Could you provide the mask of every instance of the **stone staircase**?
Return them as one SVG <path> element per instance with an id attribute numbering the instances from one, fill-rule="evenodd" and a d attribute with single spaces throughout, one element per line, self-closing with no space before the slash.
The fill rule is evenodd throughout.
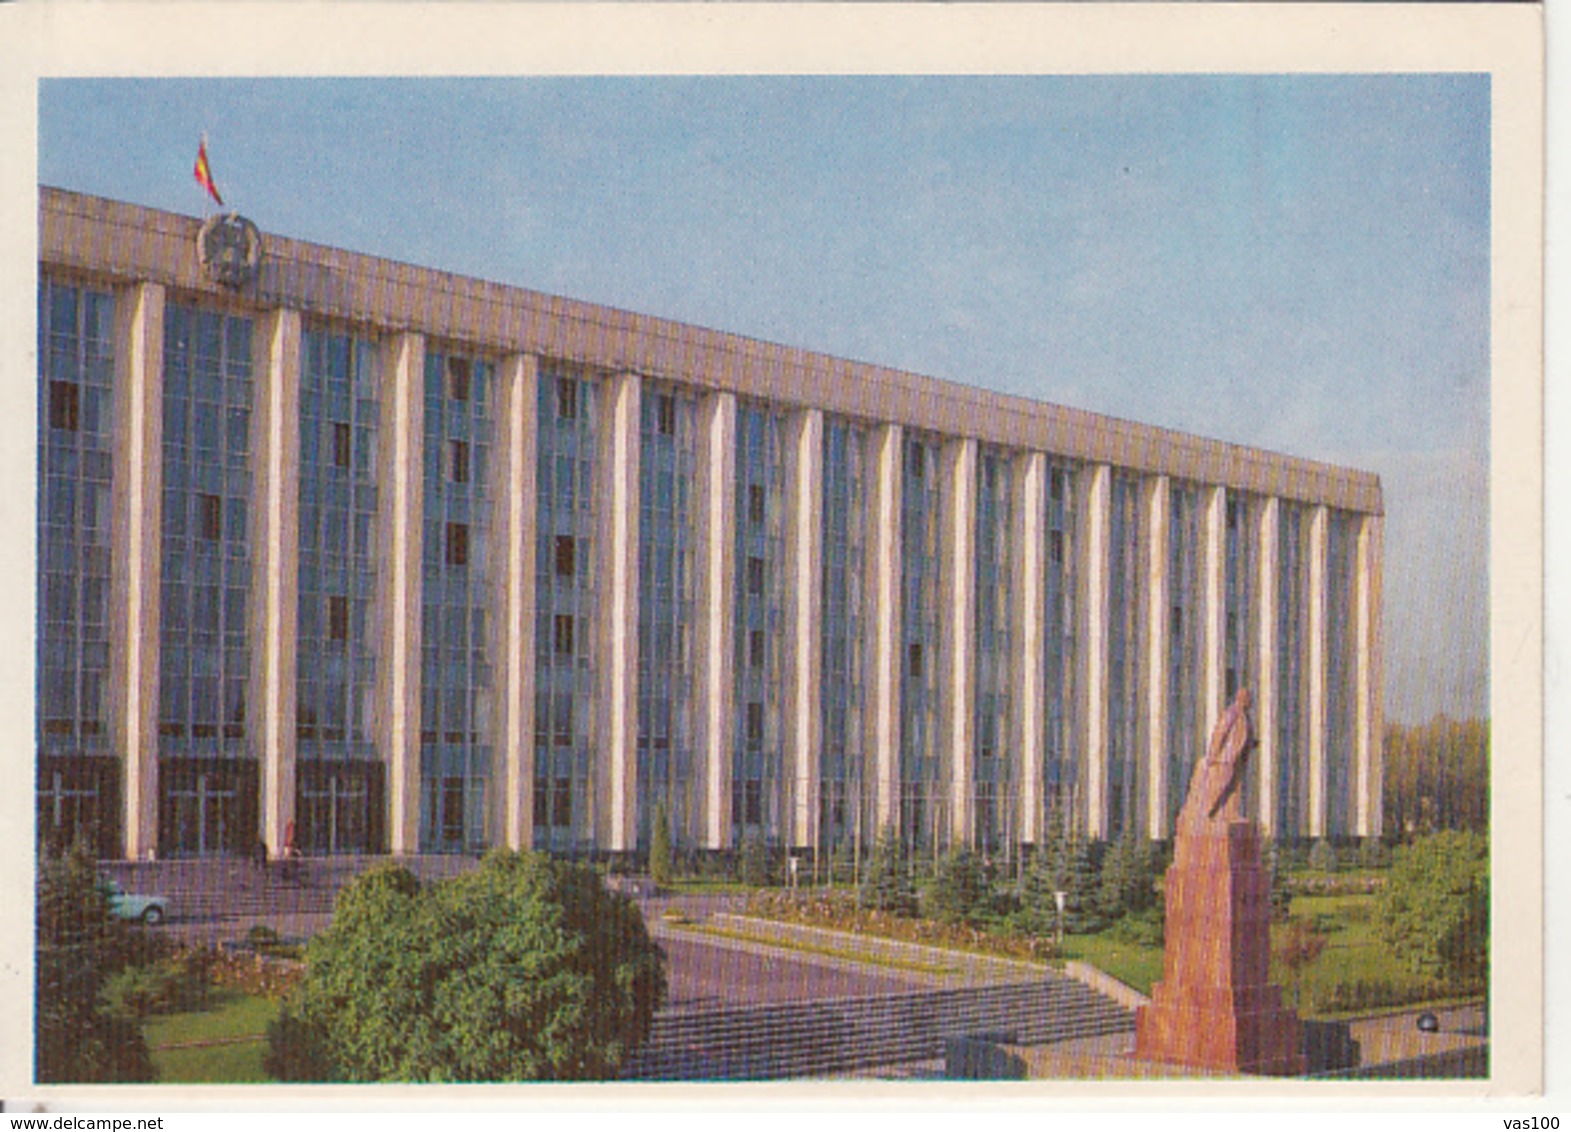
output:
<path id="1" fill-rule="evenodd" d="M 758 1080 L 836 1076 L 878 1067 L 943 1058 L 950 1037 L 985 1036 L 1015 1044 L 1038 1044 L 1133 1031 L 1133 1013 L 1078 982 L 1053 973 L 1022 982 L 965 986 L 888 995 L 664 1012 L 656 1017 L 650 1039 L 624 1072 L 625 1079 L 651 1081 L 694 1080 Z"/>

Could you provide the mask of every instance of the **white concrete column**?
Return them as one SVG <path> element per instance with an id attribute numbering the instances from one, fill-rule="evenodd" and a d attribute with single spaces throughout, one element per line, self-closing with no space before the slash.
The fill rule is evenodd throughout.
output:
<path id="1" fill-rule="evenodd" d="M 597 845 L 613 852 L 630 852 L 637 848 L 637 772 L 638 620 L 639 600 L 637 580 L 639 537 L 641 430 L 641 380 L 637 374 L 621 374 L 606 381 L 601 431 L 601 450 L 604 490 L 600 492 L 600 658 L 602 666 L 599 694 L 598 809 L 595 822 Z"/>
<path id="2" fill-rule="evenodd" d="M 527 849 L 533 844 L 536 589 L 537 527 L 537 436 L 538 364 L 534 356 L 518 355 L 507 357 L 499 368 L 498 441 L 495 451 L 501 473 L 493 499 L 492 525 L 500 570 L 496 571 L 498 586 L 496 712 L 501 787 L 498 812 L 502 844 L 512 849 Z"/>
<path id="3" fill-rule="evenodd" d="M 974 843 L 975 717 L 975 646 L 976 602 L 975 584 L 977 467 L 978 445 L 974 439 L 966 438 L 946 442 L 942 448 L 940 493 L 943 500 L 940 553 L 943 559 L 940 580 L 940 631 L 943 639 L 939 715 L 943 746 L 948 749 L 950 837 L 953 844 L 970 846 Z"/>
<path id="4" fill-rule="evenodd" d="M 258 761 L 260 774 L 260 834 L 272 856 L 281 855 L 296 811 L 296 698 L 298 581 L 300 388 L 302 353 L 300 313 L 277 309 L 257 318 L 253 339 L 254 398 L 252 505 L 253 578 L 251 582 L 253 638 L 249 701 L 259 716 L 248 720 L 248 742 Z"/>
<path id="5" fill-rule="evenodd" d="M 1152 476 L 1146 483 L 1146 532 L 1147 560 L 1146 657 L 1147 729 L 1146 775 L 1148 792 L 1147 835 L 1154 839 L 1167 838 L 1172 817 L 1168 805 L 1169 730 L 1168 697 L 1171 636 L 1169 559 L 1171 482 L 1168 476 Z"/>
<path id="6" fill-rule="evenodd" d="M 422 611 L 424 338 L 417 334 L 401 333 L 384 340 L 380 367 L 382 391 L 379 437 L 379 539 L 381 550 L 377 584 L 382 624 L 379 661 L 377 728 L 378 744 L 387 767 L 388 849 L 395 857 L 419 852 L 421 789 L 420 741 L 421 719 L 420 695 Z"/>
<path id="7" fill-rule="evenodd" d="M 142 283 L 116 289 L 114 339 L 116 441 L 113 472 L 113 545 L 117 552 L 111 571 L 111 667 L 109 709 L 114 744 L 123 754 L 123 852 L 128 860 L 148 859 L 156 853 L 158 801 L 158 683 L 160 656 L 163 368 L 165 291 L 160 284 Z"/>
<path id="8" fill-rule="evenodd" d="M 1255 598 L 1258 615 L 1254 695 L 1256 728 L 1259 743 L 1255 755 L 1257 762 L 1258 802 L 1257 817 L 1264 832 L 1272 837 L 1280 833 L 1276 826 L 1280 758 L 1285 757 L 1278 749 L 1277 738 L 1278 686 L 1277 682 L 1278 630 L 1277 582 L 1279 569 L 1279 500 L 1271 496 L 1256 509 L 1253 532 L 1258 569 Z"/>
<path id="9" fill-rule="evenodd" d="M 1201 731 L 1196 749 L 1202 758 L 1208 746 L 1211 732 L 1225 708 L 1226 688 L 1226 524 L 1227 494 L 1224 486 L 1210 485 L 1201 489 L 1202 520 L 1201 525 L 1202 558 L 1200 572 L 1202 588 L 1200 645 L 1202 653 L 1204 699 L 1197 714 Z"/>
<path id="10" fill-rule="evenodd" d="M 1083 513 L 1084 549 L 1080 572 L 1084 597 L 1084 701 L 1082 705 L 1086 746 L 1083 779 L 1079 788 L 1089 838 L 1103 838 L 1109 828 L 1107 806 L 1108 743 L 1107 739 L 1111 492 L 1111 467 L 1102 463 L 1081 471 L 1081 497 L 1085 500 Z"/>
<path id="11" fill-rule="evenodd" d="M 1354 582 L 1356 718 L 1354 744 L 1356 791 L 1355 833 L 1363 837 L 1379 836 L 1382 831 L 1383 716 L 1381 659 L 1382 655 L 1381 592 L 1382 585 L 1383 521 L 1379 515 L 1362 515 L 1357 535 L 1357 557 Z"/>
<path id="12" fill-rule="evenodd" d="M 698 421 L 696 513 L 698 517 L 698 568 L 697 665 L 700 687 L 696 743 L 702 769 L 704 799 L 701 843 L 711 850 L 731 846 L 734 710 L 734 646 L 735 572 L 736 397 L 728 392 L 708 395 L 699 404 Z"/>
<path id="13" fill-rule="evenodd" d="M 794 807 L 789 833 L 792 846 L 817 846 L 819 839 L 820 754 L 822 745 L 822 715 L 818 709 L 822 643 L 821 597 L 822 585 L 823 412 L 806 409 L 792 414 L 786 425 L 785 587 L 784 614 L 786 625 L 783 708 L 785 753 Z"/>
<path id="14" fill-rule="evenodd" d="M 1328 509 L 1324 505 L 1314 507 L 1310 525 L 1308 554 L 1308 639 L 1305 645 L 1308 667 L 1308 691 L 1306 709 L 1308 716 L 1307 776 L 1308 780 L 1308 835 L 1317 838 L 1326 836 L 1328 829 L 1328 796 L 1329 786 L 1327 754 L 1327 665 Z"/>
<path id="15" fill-rule="evenodd" d="M 873 773 L 873 837 L 899 826 L 902 639 L 902 518 L 903 430 L 899 425 L 887 424 L 869 430 L 867 483 L 870 524 L 866 540 L 868 622 L 871 630 L 870 682 L 866 699 L 869 750 Z"/>
<path id="16" fill-rule="evenodd" d="M 1020 783 L 1018 825 L 1023 843 L 1038 844 L 1044 834 L 1045 682 L 1044 674 L 1046 603 L 1044 578 L 1046 555 L 1045 502 L 1048 468 L 1045 453 L 1027 453 L 1016 457 L 1012 463 L 1014 496 L 1018 503 L 1011 523 L 1011 540 L 1017 551 L 1012 557 L 1014 634 L 1012 640 L 1013 695 L 1018 706 L 1015 712 L 1014 773 Z"/>

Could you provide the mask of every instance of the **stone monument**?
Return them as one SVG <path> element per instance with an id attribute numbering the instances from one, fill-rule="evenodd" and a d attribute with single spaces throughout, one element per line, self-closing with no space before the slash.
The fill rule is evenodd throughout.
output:
<path id="1" fill-rule="evenodd" d="M 1270 959 L 1270 878 L 1261 861 L 1259 828 L 1242 816 L 1239 794 L 1248 757 L 1254 744 L 1248 689 L 1241 689 L 1215 727 L 1206 757 L 1195 770 L 1178 820 L 1173 863 L 1166 874 L 1165 948 L 1163 980 L 1154 986 L 1151 1002 L 1137 1010 L 1136 1057 L 1227 1072 L 1291 1075 L 1304 1073 L 1300 1023 L 1295 1012 L 1283 1007 L 1280 989 L 1268 983 Z"/>

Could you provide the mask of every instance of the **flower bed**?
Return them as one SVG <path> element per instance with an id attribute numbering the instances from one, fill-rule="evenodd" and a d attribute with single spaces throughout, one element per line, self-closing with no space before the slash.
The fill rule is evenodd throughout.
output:
<path id="1" fill-rule="evenodd" d="M 791 892 L 778 890 L 754 892 L 746 904 L 746 914 L 754 917 L 854 933 L 862 933 L 925 946 L 960 950 L 1012 959 L 1043 962 L 1055 958 L 1052 939 L 1032 934 L 1005 924 L 974 927 L 903 916 L 860 908 L 853 893 L 820 890 Z"/>

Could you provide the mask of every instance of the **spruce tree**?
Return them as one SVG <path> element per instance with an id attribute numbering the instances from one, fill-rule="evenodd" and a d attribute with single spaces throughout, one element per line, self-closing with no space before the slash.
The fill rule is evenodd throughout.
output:
<path id="1" fill-rule="evenodd" d="M 901 915 L 913 915 L 916 910 L 916 893 L 907 870 L 901 843 L 897 831 L 887 826 L 879 835 L 864 865 L 859 901 L 863 908 Z"/>

